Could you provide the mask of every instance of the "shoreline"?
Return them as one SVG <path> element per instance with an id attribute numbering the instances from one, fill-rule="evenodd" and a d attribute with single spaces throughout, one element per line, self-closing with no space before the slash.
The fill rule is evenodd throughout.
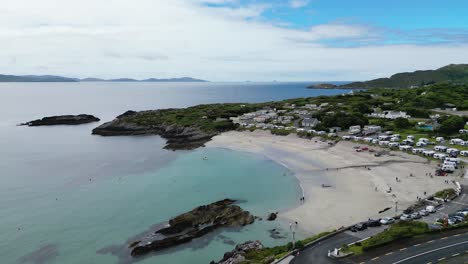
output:
<path id="1" fill-rule="evenodd" d="M 398 214 L 415 202 L 417 197 L 424 197 L 424 191 L 428 196 L 438 191 L 452 186 L 444 184 L 444 180 L 452 177 L 437 177 L 431 178 L 425 174 L 434 171 L 436 164 L 423 158 L 399 152 L 391 152 L 381 157 L 374 157 L 373 153 L 365 152 L 356 152 L 352 147 L 362 145 L 349 142 L 343 142 L 330 146 L 327 142 L 317 138 L 309 139 L 300 138 L 295 135 L 283 136 L 276 136 L 266 131 L 245 132 L 231 131 L 214 137 L 212 141 L 206 144 L 207 147 L 224 148 L 261 155 L 287 168 L 296 178 L 305 198 L 305 203 L 298 202 L 297 206 L 281 211 L 278 216 L 280 221 L 285 223 L 298 221 L 300 231 L 307 235 L 311 235 L 349 225 L 372 218 L 390 216 L 395 216 L 395 202 L 398 202 Z M 392 208 L 382 214 L 378 212 L 388 207 Z M 331 187 L 325 189 L 322 184 Z M 377 147 L 371 147 L 377 150 L 382 150 Z M 396 177 L 400 179 L 396 182 Z M 392 188 L 391 192 L 387 191 Z"/>

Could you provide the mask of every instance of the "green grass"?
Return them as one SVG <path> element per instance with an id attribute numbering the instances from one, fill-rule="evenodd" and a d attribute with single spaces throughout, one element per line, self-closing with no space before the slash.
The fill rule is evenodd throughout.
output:
<path id="1" fill-rule="evenodd" d="M 273 247 L 269 247 L 258 250 L 250 250 L 245 254 L 246 261 L 242 263 L 264 263 L 264 260 L 268 258 L 274 257 L 274 259 L 278 259 L 283 257 L 294 249 L 302 249 L 305 245 L 329 234 L 335 232 L 335 230 L 328 232 L 323 232 L 311 237 L 301 240 L 297 241 L 294 248 L 291 242 L 285 245 Z"/>
<path id="2" fill-rule="evenodd" d="M 364 252 L 374 248 L 382 246 L 401 239 L 414 237 L 428 232 L 430 231 L 428 226 L 426 223 L 414 221 L 402 221 L 394 224 L 388 229 L 364 241 L 343 249 L 344 253 L 352 252 L 357 255 L 363 254 Z"/>
<path id="3" fill-rule="evenodd" d="M 444 199 L 447 198 L 451 197 L 455 195 L 456 195 L 456 193 L 455 189 L 451 188 L 447 188 L 449 189 L 445 189 L 440 191 L 435 194 L 435 197 Z"/>

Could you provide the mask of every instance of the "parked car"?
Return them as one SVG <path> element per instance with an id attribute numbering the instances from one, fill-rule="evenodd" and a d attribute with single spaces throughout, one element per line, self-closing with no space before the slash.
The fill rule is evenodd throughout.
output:
<path id="1" fill-rule="evenodd" d="M 409 216 L 413 219 L 419 219 L 423 217 L 417 212 L 414 213 Z"/>
<path id="2" fill-rule="evenodd" d="M 400 220 L 404 221 L 408 221 L 413 219 L 412 218 L 411 215 L 407 214 L 402 214 L 400 218 Z"/>
<path id="3" fill-rule="evenodd" d="M 427 212 L 431 213 L 435 213 L 436 211 L 435 207 L 433 206 L 427 206 L 426 209 Z"/>
<path id="4" fill-rule="evenodd" d="M 350 230 L 353 232 L 361 231 L 367 229 L 367 225 L 366 222 L 362 222 L 360 223 L 359 223 L 351 227 Z"/>
<path id="5" fill-rule="evenodd" d="M 384 225 L 388 225 L 394 223 L 395 221 L 395 219 L 390 217 L 386 217 L 382 219 L 381 218 L 380 223 Z"/>
<path id="6" fill-rule="evenodd" d="M 424 216 L 425 216 L 429 215 L 429 212 L 427 210 L 423 209 L 419 211 L 419 215 Z"/>
<path id="7" fill-rule="evenodd" d="M 381 222 L 379 221 L 382 219 L 369 219 L 366 223 L 368 227 L 374 227 L 381 226 Z"/>
<path id="8" fill-rule="evenodd" d="M 457 211 L 457 214 L 461 215 L 466 216 L 468 215 L 468 210 L 459 210 L 461 211 Z"/>

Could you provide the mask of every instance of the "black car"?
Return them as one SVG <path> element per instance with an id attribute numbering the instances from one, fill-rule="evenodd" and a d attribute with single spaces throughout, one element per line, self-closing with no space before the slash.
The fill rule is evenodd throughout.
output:
<path id="1" fill-rule="evenodd" d="M 363 222 L 359 223 L 355 225 L 350 228 L 350 231 L 354 232 L 361 231 L 367 229 L 367 224 L 366 222 Z"/>
<path id="2" fill-rule="evenodd" d="M 376 227 L 381 226 L 380 219 L 369 219 L 366 223 L 367 227 Z"/>

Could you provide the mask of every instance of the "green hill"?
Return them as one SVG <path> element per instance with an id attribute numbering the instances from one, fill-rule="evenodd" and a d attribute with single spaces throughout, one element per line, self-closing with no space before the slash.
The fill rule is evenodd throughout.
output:
<path id="1" fill-rule="evenodd" d="M 389 78 L 383 78 L 362 82 L 355 82 L 340 86 L 340 88 L 406 88 L 444 82 L 450 82 L 468 84 L 468 64 L 453 64 L 434 70 L 417 71 L 406 73 L 399 73 L 394 75 Z"/>

